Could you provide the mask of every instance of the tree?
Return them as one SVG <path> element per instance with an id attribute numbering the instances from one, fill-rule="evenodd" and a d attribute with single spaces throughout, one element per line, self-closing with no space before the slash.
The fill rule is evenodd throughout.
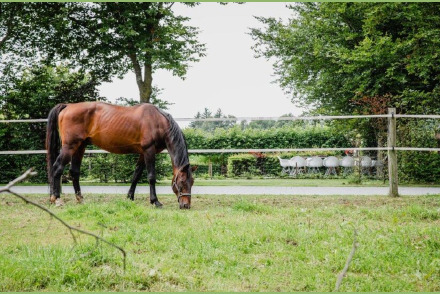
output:
<path id="1" fill-rule="evenodd" d="M 387 112 L 387 107 L 396 107 L 399 113 L 431 114 L 440 112 L 440 53 L 440 3 L 322 3 L 298 3 L 290 6 L 294 15 L 287 23 L 271 18 L 258 18 L 266 26 L 262 29 L 252 29 L 251 34 L 255 41 L 254 49 L 257 56 L 275 60 L 274 68 L 278 83 L 286 90 L 292 93 L 292 102 L 312 107 L 315 113 L 324 114 L 382 114 Z M 436 147 L 433 122 L 424 122 L 423 127 L 417 122 L 401 120 L 399 140 L 402 145 L 414 146 L 415 142 L 414 138 L 419 138 L 418 144 L 425 146 Z M 353 122 L 331 123 L 347 130 L 357 129 L 362 135 L 366 146 L 383 146 L 386 127 L 386 120 L 371 119 Z M 402 153 L 401 166 L 424 165 L 435 162 L 425 154 L 418 156 L 417 160 Z M 421 179 L 426 175 L 413 173 L 411 177 Z"/>
<path id="2" fill-rule="evenodd" d="M 257 18 L 265 25 L 265 29 L 251 29 L 251 35 L 256 42 L 254 48 L 258 57 L 273 58 L 275 73 L 281 86 L 292 93 L 292 102 L 313 106 L 326 113 L 361 113 L 371 110 L 358 101 L 366 97 L 382 99 L 386 96 L 392 97 L 388 106 L 397 106 L 401 112 L 427 113 L 440 109 L 439 91 L 440 59 L 438 52 L 440 44 L 440 5 L 436 3 L 298 3 L 290 6 L 294 15 L 287 24 L 272 18 Z M 421 96 L 425 102 L 421 104 L 417 101 Z"/>
<path id="3" fill-rule="evenodd" d="M 61 60 L 71 68 L 78 68 L 84 72 L 89 72 L 93 80 L 108 81 L 114 76 L 121 76 L 131 70 L 135 72 L 140 102 L 149 102 L 153 89 L 152 83 L 154 71 L 160 68 L 170 70 L 174 75 L 184 78 L 190 63 L 197 61 L 204 55 L 205 47 L 197 41 L 198 29 L 185 24 L 188 18 L 174 14 L 172 7 L 174 3 L 159 2 L 121 3 L 89 3 L 71 2 L 69 3 L 23 3 L 19 6 L 1 6 L 3 10 L 0 20 L 0 38 L 7 40 L 3 42 L 3 51 L 13 52 L 22 56 L 29 55 L 29 51 L 38 50 L 41 59 L 48 65 Z M 13 34 L 9 32 L 11 20 L 15 23 L 23 22 Z M 29 34 L 19 32 L 23 26 L 25 32 L 29 32 L 29 27 L 36 29 Z M 196 3 L 184 3 L 184 5 L 192 6 Z"/>

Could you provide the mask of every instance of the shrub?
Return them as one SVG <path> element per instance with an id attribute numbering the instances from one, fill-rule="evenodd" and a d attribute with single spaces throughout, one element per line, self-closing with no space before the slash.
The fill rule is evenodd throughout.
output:
<path id="1" fill-rule="evenodd" d="M 128 154 L 124 155 L 114 154 L 96 154 L 91 157 L 85 159 L 85 164 L 90 166 L 90 171 L 89 176 L 92 180 L 97 178 L 101 182 L 108 182 L 110 181 L 126 183 L 130 183 L 134 172 L 139 155 L 135 154 Z M 172 169 L 169 156 L 165 154 L 158 154 L 156 157 L 156 178 L 159 179 L 166 177 L 171 177 L 172 173 Z M 141 183 L 148 183 L 147 173 L 144 169 L 140 182 Z M 83 169 L 85 168 L 83 163 Z"/>
<path id="2" fill-rule="evenodd" d="M 233 155 L 228 158 L 228 176 L 233 177 L 241 176 L 246 175 L 254 175 L 257 173 L 256 166 L 257 161 L 255 156 L 247 154 L 240 154 L 238 155 Z"/>
<path id="3" fill-rule="evenodd" d="M 398 164 L 399 180 L 403 182 L 432 183 L 436 183 L 440 182 L 440 155 L 436 152 L 399 151 L 398 154 Z M 398 132 L 398 142 L 399 146 L 414 147 L 425 147 L 436 148 L 438 147 L 438 143 L 435 137 L 435 131 L 438 126 L 435 121 L 427 120 L 419 120 L 415 121 L 404 121 L 399 125 Z"/>

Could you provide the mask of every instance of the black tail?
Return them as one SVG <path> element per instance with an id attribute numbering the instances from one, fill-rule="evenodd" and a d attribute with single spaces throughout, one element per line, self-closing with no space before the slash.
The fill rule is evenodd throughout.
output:
<path id="1" fill-rule="evenodd" d="M 58 104 L 51 110 L 48 116 L 47 128 L 46 137 L 47 163 L 47 169 L 49 182 L 50 184 L 52 180 L 53 168 L 52 168 L 60 152 L 61 145 L 59 133 L 58 128 L 58 119 L 59 113 L 68 105 L 64 104 Z"/>

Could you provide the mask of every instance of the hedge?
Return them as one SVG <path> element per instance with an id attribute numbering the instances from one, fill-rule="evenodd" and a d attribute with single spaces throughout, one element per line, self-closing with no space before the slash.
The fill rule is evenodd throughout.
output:
<path id="1" fill-rule="evenodd" d="M 287 127 L 277 129 L 259 130 L 251 129 L 241 130 L 238 126 L 228 130 L 218 129 L 212 134 L 195 129 L 183 129 L 189 149 L 256 148 L 295 148 L 318 147 L 350 147 L 348 140 L 342 135 L 334 132 L 328 128 L 314 127 L 303 129 Z M 81 177 L 104 182 L 130 182 L 134 170 L 138 155 L 126 155 L 96 154 L 92 156 L 86 156 L 81 169 Z M 37 168 L 38 176 L 30 179 L 34 182 L 47 182 L 45 155 L 10 155 L 0 157 L 0 167 L 2 171 L 0 178 L 0 182 L 7 182 L 14 178 L 30 167 Z M 20 124 L 4 125 L 0 130 L 6 140 L 0 144 L 3 150 L 12 150 L 17 148 L 9 145 L 23 137 L 28 138 L 36 134 L 28 125 Z M 233 163 L 228 163 L 232 168 L 232 176 L 251 173 L 277 175 L 277 165 L 276 160 L 267 159 L 258 163 L 262 166 L 257 168 L 254 164 L 249 164 L 249 168 L 245 169 L 240 167 L 236 169 Z M 171 163 L 168 155 L 161 154 L 156 161 L 156 169 L 159 178 L 171 176 Z M 30 146 L 24 146 L 19 149 L 44 149 L 44 132 L 38 132 L 39 139 L 35 138 Z M 146 173 L 143 174 L 142 182 L 146 182 Z M 204 174 L 203 167 L 198 174 Z M 68 175 L 68 167 L 64 173 Z M 245 155 L 249 158 L 254 156 Z"/>
<path id="2" fill-rule="evenodd" d="M 337 133 L 326 127 L 311 127 L 302 129 L 294 127 L 287 127 L 272 129 L 261 130 L 249 129 L 241 130 L 239 126 L 229 129 L 218 129 L 213 133 L 208 133 L 195 129 L 185 129 L 184 132 L 189 149 L 217 149 L 246 148 L 266 149 L 277 148 L 303 148 L 326 147 L 350 147 L 351 145 L 348 139 L 341 133 Z"/>
<path id="3" fill-rule="evenodd" d="M 256 166 L 257 162 L 257 158 L 255 156 L 248 154 L 242 154 L 238 155 L 234 155 L 229 157 L 228 159 L 228 163 L 227 168 L 229 177 L 234 177 L 246 175 L 252 176 L 259 172 Z"/>

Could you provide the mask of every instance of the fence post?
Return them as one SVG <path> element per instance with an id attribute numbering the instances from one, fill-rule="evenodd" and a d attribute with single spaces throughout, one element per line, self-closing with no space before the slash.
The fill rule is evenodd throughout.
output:
<path id="1" fill-rule="evenodd" d="M 208 170 L 208 175 L 212 180 L 213 176 L 213 168 L 212 163 L 213 162 L 209 161 Z"/>
<path id="2" fill-rule="evenodd" d="M 396 118 L 395 116 L 396 112 L 396 108 L 388 108 L 388 113 L 392 116 L 388 118 L 388 139 L 387 146 L 389 147 L 388 152 L 388 162 L 389 184 L 389 197 L 399 197 L 398 190 L 398 175 L 397 158 L 397 154 L 394 148 L 396 145 Z"/>

